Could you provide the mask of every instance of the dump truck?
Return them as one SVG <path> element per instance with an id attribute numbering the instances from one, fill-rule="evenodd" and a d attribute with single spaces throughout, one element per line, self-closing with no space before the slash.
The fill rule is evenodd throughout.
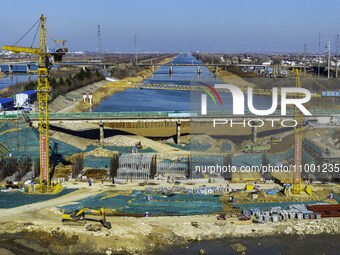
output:
<path id="1" fill-rule="evenodd" d="M 278 137 L 271 136 L 270 139 L 270 143 L 274 143 L 272 144 L 277 143 L 281 143 L 282 142 L 282 138 Z"/>

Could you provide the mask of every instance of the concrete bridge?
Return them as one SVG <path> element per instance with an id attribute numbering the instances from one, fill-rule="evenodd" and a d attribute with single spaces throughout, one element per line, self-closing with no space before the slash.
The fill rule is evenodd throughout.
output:
<path id="1" fill-rule="evenodd" d="M 201 133 L 212 133 L 212 125 L 214 121 L 218 119 L 218 128 L 214 129 L 212 134 L 221 135 L 226 133 L 226 126 L 224 122 L 228 120 L 238 123 L 246 122 L 247 126 L 240 134 L 250 133 L 255 141 L 257 137 L 260 126 L 262 120 L 275 119 L 276 123 L 293 119 L 294 117 L 292 112 L 288 112 L 288 116 L 281 116 L 279 112 L 269 116 L 257 116 L 247 113 L 243 116 L 233 116 L 231 112 L 227 112 L 211 114 L 207 116 L 203 116 L 198 113 L 182 112 L 84 112 L 80 113 L 51 113 L 49 117 L 49 124 L 54 125 L 63 124 L 90 123 L 98 125 L 100 130 L 100 144 L 104 143 L 104 127 L 123 130 L 130 129 L 150 129 L 153 136 L 166 136 L 164 132 L 165 128 L 175 134 L 175 139 L 179 144 L 183 127 L 187 134 L 194 130 L 199 132 L 200 128 L 205 129 Z M 304 116 L 304 122 L 311 121 L 318 122 L 320 118 L 331 120 L 333 118 L 337 119 L 340 126 L 340 115 L 338 110 L 319 110 L 312 116 Z M 38 126 L 39 119 L 37 113 L 22 115 L 27 122 L 31 122 L 34 126 Z M 12 121 L 16 121 L 20 115 L 0 115 L 0 120 Z M 241 124 L 235 124 L 236 128 Z M 266 125 L 270 126 L 266 121 Z"/>
<path id="2" fill-rule="evenodd" d="M 35 62 L 10 62 L 8 63 L 0 63 L 0 67 L 2 72 L 9 74 L 18 73 L 26 73 L 28 74 L 37 72 L 38 64 Z"/>

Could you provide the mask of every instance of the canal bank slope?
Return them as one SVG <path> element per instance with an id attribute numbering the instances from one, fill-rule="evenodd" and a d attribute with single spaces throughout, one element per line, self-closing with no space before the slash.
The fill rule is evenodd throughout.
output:
<path id="1" fill-rule="evenodd" d="M 143 71 L 139 72 L 137 76 L 133 77 L 128 77 L 121 80 L 109 81 L 105 80 L 88 85 L 78 89 L 59 96 L 51 102 L 50 107 L 50 112 L 82 112 L 87 111 L 93 107 L 94 105 L 98 105 L 102 100 L 116 93 L 135 87 L 139 84 L 143 82 L 143 80 L 153 75 L 152 67 L 145 67 Z M 82 98 L 84 94 L 93 94 L 93 104 L 92 106 L 87 102 L 83 102 Z M 159 63 L 161 65 L 172 61 L 175 57 L 170 58 L 166 58 Z"/>

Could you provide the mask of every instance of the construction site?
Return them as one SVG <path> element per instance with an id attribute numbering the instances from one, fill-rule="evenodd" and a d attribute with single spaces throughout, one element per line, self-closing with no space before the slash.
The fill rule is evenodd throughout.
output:
<path id="1" fill-rule="evenodd" d="M 289 108 L 289 121 L 296 124 L 288 127 L 279 124 L 286 120 L 275 112 L 279 125 L 260 124 L 262 119 L 245 114 L 244 123 L 249 123 L 247 127 L 212 127 L 212 119 L 225 117 L 223 110 L 206 116 L 200 110 L 172 111 L 129 111 L 95 112 L 95 108 L 107 99 L 120 93 L 152 93 L 157 90 L 188 90 L 206 100 L 208 94 L 215 105 L 231 95 L 218 96 L 225 90 L 215 90 L 210 84 L 224 79 L 211 73 L 212 66 L 199 61 L 190 54 L 162 55 L 158 64 L 141 62 L 142 69 L 134 76 L 120 79 L 110 77 L 58 95 L 51 101 L 51 80 L 52 58 L 61 64 L 68 51 L 65 40 L 53 40 L 63 46 L 55 52 L 48 51 L 45 18 L 42 14 L 36 24 L 39 35 L 39 48 L 12 45 L 3 45 L 2 49 L 9 52 L 30 54 L 37 57 L 36 88 L 16 93 L 11 100 L 1 100 L 0 131 L 0 215 L 2 238 L 7 244 L 0 243 L 0 251 L 27 254 L 78 254 L 91 251 L 95 254 L 149 254 L 158 247 L 226 237 L 248 237 L 274 235 L 295 235 L 340 234 L 340 118 L 338 105 L 325 109 L 311 106 L 312 116 L 306 116 L 297 105 Z M 90 66 L 83 62 L 75 64 L 83 75 L 114 71 L 114 64 L 104 63 Z M 301 89 L 301 67 L 294 70 L 294 89 Z M 329 99 L 312 90 L 313 98 Z M 190 70 L 189 75 L 195 76 L 195 80 L 183 76 L 184 70 Z M 5 75 L 11 75 L 14 67 L 10 63 Z M 232 116 L 229 111 L 227 117 L 240 122 L 240 116 Z M 293 99 L 302 99 L 302 95 L 296 93 Z M 161 83 L 158 74 L 167 76 Z M 188 87 L 194 83 L 200 88 Z M 197 85 L 200 76 L 204 80 Z M 198 254 L 206 254 L 204 250 Z"/>

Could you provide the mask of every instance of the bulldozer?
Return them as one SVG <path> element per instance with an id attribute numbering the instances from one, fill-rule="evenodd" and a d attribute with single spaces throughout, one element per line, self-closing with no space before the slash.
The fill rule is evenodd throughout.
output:
<path id="1" fill-rule="evenodd" d="M 96 214 L 100 214 L 101 218 L 99 221 L 103 226 L 108 229 L 110 229 L 112 228 L 111 223 L 106 221 L 105 210 L 104 208 L 100 208 L 100 210 L 96 210 L 88 208 L 82 208 L 82 209 L 74 211 L 74 212 L 67 213 L 63 213 L 62 216 L 62 221 L 64 224 L 71 223 L 77 223 L 75 224 L 83 225 L 85 220 L 94 221 L 98 221 L 98 220 L 93 219 L 85 218 L 85 214 L 87 213 Z"/>

